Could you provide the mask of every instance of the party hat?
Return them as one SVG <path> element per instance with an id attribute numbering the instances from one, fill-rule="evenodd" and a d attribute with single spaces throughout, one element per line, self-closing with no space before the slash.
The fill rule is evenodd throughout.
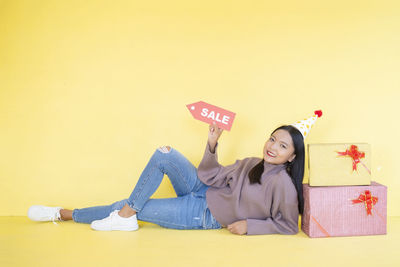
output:
<path id="1" fill-rule="evenodd" d="M 302 120 L 297 122 L 291 125 L 293 126 L 299 130 L 303 136 L 304 140 L 305 139 L 309 132 L 313 124 L 316 122 L 317 118 L 321 117 L 322 115 L 322 111 L 320 110 L 316 110 L 318 111 L 315 111 L 313 116 L 307 119 Z"/>

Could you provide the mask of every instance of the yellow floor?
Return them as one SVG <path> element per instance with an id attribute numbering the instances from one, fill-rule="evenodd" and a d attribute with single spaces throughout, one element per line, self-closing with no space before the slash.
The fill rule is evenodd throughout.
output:
<path id="1" fill-rule="evenodd" d="M 294 236 L 271 235 L 255 236 L 239 236 L 230 234 L 226 229 L 218 230 L 170 230 L 152 224 L 139 222 L 141 229 L 135 232 L 102 232 L 91 230 L 90 225 L 71 222 L 60 222 L 57 226 L 50 222 L 32 222 L 26 217 L 0 217 L 0 266 L 138 266 L 299 266 L 333 266 L 337 267 L 348 266 L 400 266 L 400 217 L 388 217 L 388 234 L 379 236 L 344 237 L 311 239 L 301 232 Z"/>

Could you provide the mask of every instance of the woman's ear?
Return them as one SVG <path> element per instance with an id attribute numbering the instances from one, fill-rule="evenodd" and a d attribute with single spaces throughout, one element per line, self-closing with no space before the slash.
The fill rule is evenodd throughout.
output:
<path id="1" fill-rule="evenodd" d="M 295 159 L 296 155 L 297 154 L 294 154 L 290 157 L 289 157 L 288 161 L 291 162 Z"/>

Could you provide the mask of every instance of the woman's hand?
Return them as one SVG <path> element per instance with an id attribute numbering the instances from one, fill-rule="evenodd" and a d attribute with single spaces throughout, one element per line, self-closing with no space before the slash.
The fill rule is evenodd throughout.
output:
<path id="1" fill-rule="evenodd" d="M 230 232 L 234 234 L 243 235 L 247 233 L 247 220 L 241 220 L 236 222 L 235 222 L 227 226 L 227 228 Z"/>
<path id="2" fill-rule="evenodd" d="M 209 127 L 208 139 L 208 143 L 210 147 L 210 152 L 214 153 L 215 152 L 215 148 L 219 138 L 221 135 L 223 131 L 223 129 L 222 129 L 217 126 L 215 120 Z"/>

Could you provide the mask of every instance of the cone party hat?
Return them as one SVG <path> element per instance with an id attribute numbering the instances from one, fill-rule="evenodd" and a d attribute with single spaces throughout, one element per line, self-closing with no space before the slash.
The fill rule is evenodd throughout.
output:
<path id="1" fill-rule="evenodd" d="M 302 120 L 297 122 L 293 124 L 290 124 L 299 130 L 303 136 L 304 140 L 305 139 L 309 132 L 312 126 L 316 121 L 317 119 L 318 118 L 322 116 L 322 111 L 320 110 L 316 110 L 318 111 L 315 111 L 313 116 L 307 119 Z"/>

